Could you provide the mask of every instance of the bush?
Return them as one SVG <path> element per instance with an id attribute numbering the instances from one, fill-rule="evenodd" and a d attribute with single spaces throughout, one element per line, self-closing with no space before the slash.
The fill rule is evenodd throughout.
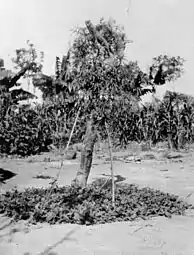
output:
<path id="1" fill-rule="evenodd" d="M 17 109 L 17 111 L 11 110 L 8 113 L 1 116 L 0 127 L 0 153 L 4 154 L 26 156 L 43 152 L 48 151 L 51 144 L 55 145 L 57 147 L 64 147 L 68 141 L 75 117 L 72 113 L 65 113 L 65 108 L 63 104 L 59 104 L 59 102 L 50 102 L 52 101 L 39 105 L 33 108 L 29 106 L 22 106 Z M 72 142 L 80 142 L 84 131 L 84 124 L 82 120 L 79 120 L 72 138 Z"/>
<path id="2" fill-rule="evenodd" d="M 0 153 L 11 154 L 15 154 L 23 156 L 27 156 L 32 154 L 36 154 L 48 150 L 48 146 L 52 143 L 51 135 L 51 131 L 49 125 L 45 119 L 41 118 L 38 112 L 32 109 L 26 108 L 21 108 L 19 113 L 12 111 L 11 113 L 1 120 L 0 125 Z"/>
<path id="3" fill-rule="evenodd" d="M 31 218 L 33 223 L 40 222 L 46 222 L 51 224 L 60 223 L 73 223 L 90 225 L 110 222 L 123 221 L 132 221 L 141 218 L 145 219 L 149 217 L 160 216 L 170 217 L 174 214 L 184 214 L 185 210 L 192 207 L 192 206 L 181 200 L 177 196 L 148 188 L 140 188 L 134 185 L 118 186 L 116 190 L 116 196 L 115 209 L 112 205 L 111 200 L 111 189 L 110 187 L 100 190 L 99 185 L 93 184 L 84 189 L 69 186 L 63 187 L 56 187 L 52 192 L 50 197 L 45 201 L 46 194 L 51 190 L 49 189 L 45 189 L 29 188 L 22 192 L 15 190 L 6 192 L 4 195 L 0 195 L 0 213 L 13 218 L 17 221 Z M 44 202 L 44 208 L 42 206 Z"/>

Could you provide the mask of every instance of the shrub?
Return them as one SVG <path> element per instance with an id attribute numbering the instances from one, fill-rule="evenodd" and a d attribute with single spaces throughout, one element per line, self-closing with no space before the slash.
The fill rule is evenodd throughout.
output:
<path id="1" fill-rule="evenodd" d="M 27 156 L 32 154 L 36 154 L 48 150 L 48 146 L 52 143 L 51 135 L 51 131 L 49 125 L 34 109 L 24 108 L 20 108 L 19 114 L 13 111 L 8 115 L 1 120 L 0 125 L 0 139 L 1 143 L 0 150 L 1 153 L 11 154 L 15 154 L 23 156 Z"/>
<path id="2" fill-rule="evenodd" d="M 43 152 L 48 151 L 51 144 L 55 145 L 57 147 L 61 147 L 65 146 L 69 138 L 73 123 L 74 119 L 74 113 L 66 113 L 64 105 L 60 101 L 58 102 L 49 101 L 42 105 L 38 105 L 33 108 L 29 106 L 20 106 L 17 111 L 11 110 L 5 115 L 1 116 L 0 127 L 0 153 L 7 154 L 12 154 L 24 156 L 28 156 L 33 154 L 37 154 Z M 82 135 L 84 131 L 84 127 L 82 119 L 79 120 L 74 133 L 72 140 L 74 143 L 78 142 L 82 139 Z"/>

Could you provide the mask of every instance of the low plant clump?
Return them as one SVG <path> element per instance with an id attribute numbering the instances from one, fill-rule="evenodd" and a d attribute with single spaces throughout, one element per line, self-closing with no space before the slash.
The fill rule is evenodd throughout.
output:
<path id="1" fill-rule="evenodd" d="M 177 196 L 148 188 L 140 188 L 135 185 L 117 186 L 115 200 L 115 207 L 112 206 L 111 197 L 111 188 L 100 189 L 98 185 L 91 184 L 86 188 L 83 189 L 71 186 L 59 187 L 54 188 L 49 198 L 45 202 L 45 198 L 50 190 L 50 188 L 45 189 L 29 188 L 24 191 L 20 191 L 16 190 L 8 191 L 4 194 L 0 195 L 0 214 L 4 214 L 9 217 L 13 217 L 15 221 L 22 220 L 26 220 L 31 219 L 33 223 L 42 222 L 46 222 L 51 224 L 62 223 L 71 223 L 91 225 L 94 224 L 100 224 L 121 221 L 133 221 L 141 218 L 146 219 L 155 216 L 161 216 L 170 217 L 173 215 L 183 215 L 186 209 L 193 208 L 193 207 L 182 200 Z"/>

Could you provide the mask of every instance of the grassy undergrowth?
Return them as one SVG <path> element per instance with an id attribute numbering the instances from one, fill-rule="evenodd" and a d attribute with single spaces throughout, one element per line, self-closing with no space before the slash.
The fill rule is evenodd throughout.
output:
<path id="1" fill-rule="evenodd" d="M 89 225 L 120 221 L 132 221 L 140 218 L 145 219 L 156 216 L 160 216 L 171 217 L 173 214 L 178 215 L 183 215 L 186 209 L 192 208 L 192 206 L 183 201 L 177 196 L 148 188 L 139 188 L 138 186 L 134 185 L 117 186 L 116 193 L 116 199 L 115 208 L 112 207 L 111 202 L 111 189 L 110 187 L 100 190 L 99 185 L 93 184 L 84 189 L 77 188 L 69 186 L 61 187 L 57 187 L 53 190 L 49 200 L 44 202 L 48 189 L 29 188 L 22 192 L 15 190 L 9 191 L 4 194 L 0 195 L 0 214 L 5 214 L 6 216 L 13 217 L 16 221 L 32 219 L 32 223 L 45 222 L 52 224 L 61 223 L 72 223 Z M 41 207 L 43 203 L 45 207 Z"/>

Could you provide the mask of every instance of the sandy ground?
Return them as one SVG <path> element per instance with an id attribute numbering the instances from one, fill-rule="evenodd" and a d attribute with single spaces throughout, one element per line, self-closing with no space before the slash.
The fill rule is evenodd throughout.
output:
<path id="1" fill-rule="evenodd" d="M 9 224 L 10 220 L 2 217 L 0 219 L 0 254 L 5 255 L 13 255 L 34 254 L 97 254 L 144 254 L 148 255 L 153 254 L 182 254 L 189 255 L 194 254 L 194 211 L 188 211 L 186 216 L 175 216 L 170 219 L 162 217 L 156 217 L 150 220 L 133 222 L 116 223 L 92 226 L 83 226 L 64 224 L 51 226 L 44 224 L 27 227 L 24 222 L 13 224 Z M 177 154 L 171 159 L 162 158 L 159 154 L 155 155 L 155 159 L 133 161 L 130 156 L 128 162 L 120 161 L 115 161 L 114 165 L 115 173 L 120 175 L 127 179 L 123 182 L 133 183 L 158 189 L 176 194 L 194 205 L 194 152 L 191 151 L 187 153 Z M 0 159 L 0 167 L 14 172 L 17 175 L 1 186 L 2 191 L 12 188 L 17 185 L 19 189 L 31 186 L 41 187 L 49 185 L 50 180 L 43 180 L 34 178 L 37 174 L 42 174 L 55 177 L 60 164 L 56 156 L 49 154 L 23 159 Z M 59 180 L 59 185 L 66 185 L 71 183 L 71 181 L 75 176 L 76 170 L 79 166 L 79 158 L 72 161 L 64 161 Z M 110 174 L 110 167 L 108 161 L 95 157 L 93 166 L 89 181 L 91 182 L 105 174 Z M 45 162 L 45 157 L 55 158 L 56 162 Z M 122 152 L 115 155 L 120 156 L 124 155 Z"/>

